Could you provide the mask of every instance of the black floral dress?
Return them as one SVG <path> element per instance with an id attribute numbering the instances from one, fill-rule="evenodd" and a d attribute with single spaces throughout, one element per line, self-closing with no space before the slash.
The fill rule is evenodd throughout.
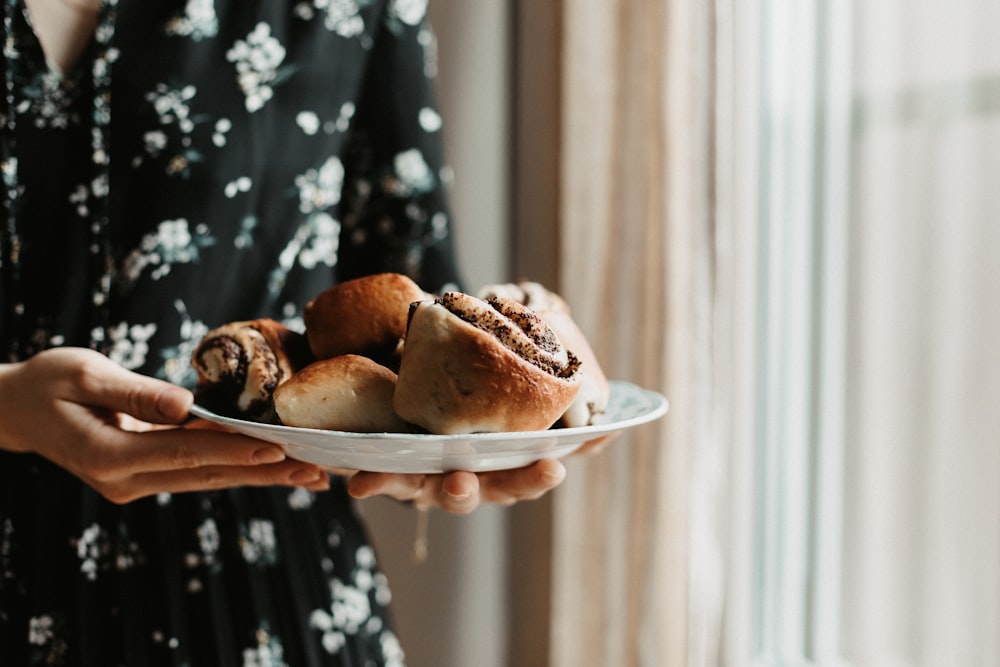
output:
<path id="1" fill-rule="evenodd" d="M 21 0 L 4 0 L 3 186 L 0 332 L 5 358 L 19 359 L 56 345 L 97 347 L 123 366 L 183 385 L 194 383 L 187 358 L 204 332 L 227 321 L 269 316 L 299 327 L 303 303 L 336 281 L 376 271 L 405 271 L 431 292 L 454 280 L 439 140 L 440 118 L 432 103 L 433 41 L 424 23 L 426 0 L 105 0 L 94 38 L 75 69 L 60 75 L 47 66 Z M 340 481 L 327 494 L 283 488 L 163 495 L 117 506 L 40 457 L 0 452 L 0 664 L 17 665 L 143 666 L 402 665 L 402 650 L 388 623 L 389 588 Z"/>

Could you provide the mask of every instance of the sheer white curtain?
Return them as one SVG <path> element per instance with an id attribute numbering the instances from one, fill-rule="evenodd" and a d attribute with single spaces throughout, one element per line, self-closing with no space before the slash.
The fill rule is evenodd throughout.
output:
<path id="1" fill-rule="evenodd" d="M 1000 664 L 1000 409 L 1000 43 L 995 38 L 1000 9 L 996 2 L 921 0 L 856 3 L 852 182 L 850 318 L 844 533 L 844 657 L 857 666 L 942 665 L 985 667 Z"/>
<path id="2" fill-rule="evenodd" d="M 855 667 L 976 667 L 1000 664 L 1000 361 L 1000 281 L 996 270 L 1000 249 L 1000 47 L 992 35 L 1000 21 L 1000 5 L 972 0 L 888 0 L 878 3 L 825 0 L 717 2 L 719 156 L 734 167 L 718 171 L 718 225 L 750 233 L 755 243 L 735 255 L 757 265 L 750 292 L 753 314 L 733 309 L 755 342 L 731 347 L 755 380 L 749 386 L 736 384 L 727 412 L 737 420 L 726 442 L 724 484 L 692 492 L 705 494 L 707 511 L 693 517 L 693 560 L 706 553 L 726 567 L 694 569 L 693 589 L 697 665 L 851 665 Z"/>

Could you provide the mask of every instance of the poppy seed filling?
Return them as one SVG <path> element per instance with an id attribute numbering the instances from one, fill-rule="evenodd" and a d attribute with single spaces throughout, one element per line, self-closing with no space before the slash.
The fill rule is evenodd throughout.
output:
<path id="1" fill-rule="evenodd" d="M 576 356 L 566 349 L 545 322 L 528 308 L 510 299 L 492 297 L 484 301 L 463 293 L 447 292 L 436 302 L 464 321 L 492 335 L 510 351 L 532 364 L 559 378 L 570 378 L 579 370 L 580 362 Z"/>

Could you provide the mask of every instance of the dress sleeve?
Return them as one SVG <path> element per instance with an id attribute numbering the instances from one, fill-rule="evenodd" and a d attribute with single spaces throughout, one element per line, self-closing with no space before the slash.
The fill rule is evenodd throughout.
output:
<path id="1" fill-rule="evenodd" d="M 345 171 L 339 276 L 343 280 L 367 274 L 388 271 L 408 274 L 427 291 L 438 292 L 446 285 L 459 283 L 451 236 L 451 223 L 442 172 L 441 120 L 435 106 L 433 91 L 433 55 L 431 34 L 422 17 L 410 24 L 398 16 L 386 15 L 377 34 L 344 155 Z"/>

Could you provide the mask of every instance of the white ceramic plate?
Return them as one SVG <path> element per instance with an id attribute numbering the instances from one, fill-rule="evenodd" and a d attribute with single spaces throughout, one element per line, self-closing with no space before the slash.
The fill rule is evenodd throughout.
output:
<path id="1" fill-rule="evenodd" d="M 540 431 L 445 435 L 378 433 L 358 433 L 309 429 L 257 423 L 221 416 L 198 406 L 191 409 L 194 415 L 226 426 L 235 431 L 280 445 L 289 457 L 327 467 L 383 472 L 432 473 L 460 470 L 477 472 L 521 467 L 543 458 L 558 458 L 570 454 L 586 442 L 606 434 L 619 432 L 661 418 L 668 409 L 667 400 L 660 394 L 623 381 L 612 381 L 609 404 L 599 423 L 591 426 Z"/>

